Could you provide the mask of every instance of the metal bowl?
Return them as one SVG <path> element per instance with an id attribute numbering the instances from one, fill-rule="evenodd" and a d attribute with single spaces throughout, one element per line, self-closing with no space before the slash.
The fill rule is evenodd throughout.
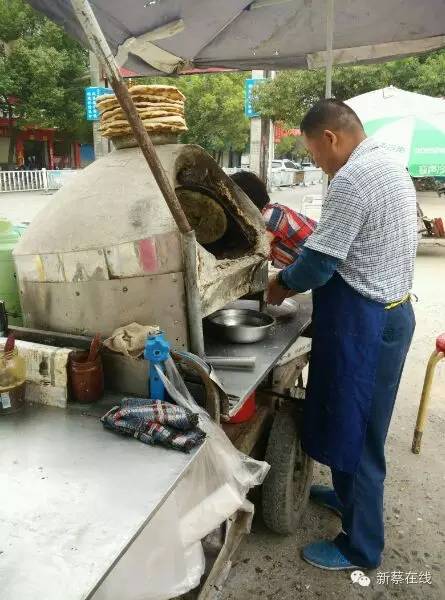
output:
<path id="1" fill-rule="evenodd" d="M 226 341 L 237 343 L 253 343 L 262 340 L 275 322 L 274 318 L 264 313 L 251 309 L 231 308 L 217 311 L 208 317 L 208 320 L 214 330 L 220 334 Z"/>

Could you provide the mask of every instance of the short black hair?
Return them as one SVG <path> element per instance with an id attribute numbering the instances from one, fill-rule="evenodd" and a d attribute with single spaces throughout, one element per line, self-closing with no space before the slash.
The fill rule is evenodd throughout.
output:
<path id="1" fill-rule="evenodd" d="M 268 194 L 266 185 L 264 183 L 257 175 L 252 172 L 242 170 L 231 175 L 231 179 L 235 182 L 257 207 L 261 212 L 265 206 L 270 203 L 270 198 Z"/>
<path id="2" fill-rule="evenodd" d="M 311 107 L 304 117 L 300 125 L 300 131 L 309 136 L 316 134 L 326 129 L 333 130 L 343 130 L 352 131 L 358 128 L 363 130 L 363 126 L 355 111 L 342 101 L 330 98 L 321 100 Z"/>

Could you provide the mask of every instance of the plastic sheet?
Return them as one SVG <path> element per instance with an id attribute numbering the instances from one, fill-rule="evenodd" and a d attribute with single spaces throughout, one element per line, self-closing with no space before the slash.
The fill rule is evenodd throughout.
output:
<path id="1" fill-rule="evenodd" d="M 205 567 L 204 553 L 200 542 L 186 545 L 181 539 L 181 495 L 175 490 L 169 497 L 117 564 L 93 596 L 91 600 L 163 600 L 174 598 L 196 587 L 199 583 Z"/>
<path id="2" fill-rule="evenodd" d="M 159 375 L 172 399 L 178 404 L 198 414 L 200 427 L 208 434 L 202 447 L 197 449 L 192 464 L 169 497 L 120 560 L 93 596 L 92 600 L 154 600 L 168 600 L 184 594 L 198 585 L 204 571 L 205 563 L 201 540 L 217 528 L 237 511 L 241 510 L 253 514 L 253 507 L 245 497 L 250 488 L 263 482 L 269 468 L 267 463 L 255 460 L 236 450 L 221 428 L 214 423 L 206 411 L 196 403 L 186 387 L 173 361 L 170 357 L 166 362 L 166 374 L 157 366 Z"/>
<path id="3" fill-rule="evenodd" d="M 181 539 L 186 546 L 195 544 L 215 529 L 238 510 L 253 512 L 253 506 L 245 499 L 250 488 L 262 483 L 269 469 L 268 463 L 253 459 L 237 450 L 220 427 L 213 421 L 205 410 L 196 403 L 184 383 L 173 361 L 170 357 L 166 362 L 166 375 L 158 366 L 158 372 L 169 394 L 175 402 L 199 414 L 199 426 L 207 433 L 207 438 L 191 469 L 184 476 L 175 493 L 180 498 L 181 510 Z"/>
<path id="4" fill-rule="evenodd" d="M 269 469 L 269 464 L 256 460 L 240 452 L 235 448 L 219 425 L 214 422 L 203 408 L 198 405 L 189 392 L 171 357 L 165 362 L 166 376 L 160 367 L 156 366 L 159 375 L 172 399 L 178 404 L 198 414 L 200 420 L 199 425 L 206 433 L 208 437 L 207 442 L 210 466 L 213 472 L 214 468 L 221 477 L 222 481 L 226 482 L 244 499 L 250 488 L 262 483 Z"/>

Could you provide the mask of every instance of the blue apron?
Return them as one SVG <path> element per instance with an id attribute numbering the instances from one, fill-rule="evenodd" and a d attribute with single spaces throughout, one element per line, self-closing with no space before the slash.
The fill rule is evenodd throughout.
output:
<path id="1" fill-rule="evenodd" d="M 388 313 L 384 305 L 366 298 L 357 292 L 344 281 L 336 272 L 328 283 L 313 292 L 313 340 L 303 420 L 302 445 L 306 453 L 319 462 L 339 471 L 354 473 L 358 466 L 364 444 L 367 422 L 369 418 L 376 377 L 377 364 L 383 331 Z"/>

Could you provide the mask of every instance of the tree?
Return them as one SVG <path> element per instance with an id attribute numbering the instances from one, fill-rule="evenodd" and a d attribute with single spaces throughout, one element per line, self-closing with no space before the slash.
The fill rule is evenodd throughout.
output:
<path id="1" fill-rule="evenodd" d="M 301 137 L 291 136 L 283 136 L 275 147 L 275 158 L 289 158 L 293 160 L 300 160 L 307 157 L 307 150 L 305 147 Z"/>
<path id="2" fill-rule="evenodd" d="M 182 142 L 199 144 L 219 159 L 223 151 L 230 151 L 243 152 L 247 145 L 249 137 L 249 122 L 244 113 L 244 82 L 247 75 L 239 73 L 218 73 L 175 77 L 171 78 L 144 78 L 145 83 L 157 83 L 174 85 L 183 92 L 186 97 L 185 114 L 189 131 L 181 136 Z"/>
<path id="3" fill-rule="evenodd" d="M 62 29 L 34 11 L 23 0 L 0 0 L 0 107 L 10 118 L 14 115 L 16 123 L 15 128 L 10 120 L 10 145 L 8 162 L 12 163 L 17 128 L 26 125 L 36 125 L 40 127 L 55 127 L 73 137 L 84 129 L 83 87 L 81 81 L 87 70 L 87 52 L 76 42 L 67 36 Z"/>
<path id="4" fill-rule="evenodd" d="M 426 56 L 416 57 L 375 65 L 351 66 L 338 66 L 333 69 L 332 88 L 333 97 L 344 100 L 366 92 L 390 85 L 406 90 L 434 96 L 445 96 L 445 51 L 441 50 Z M 280 72 L 277 77 L 256 88 L 255 93 L 254 105 L 264 116 L 283 121 L 290 127 L 298 126 L 303 115 L 313 103 L 324 96 L 325 82 L 325 70 L 321 69 L 313 71 L 288 71 Z"/>
<path id="5" fill-rule="evenodd" d="M 38 23 L 43 22 L 44 18 L 35 11 L 26 3 L 21 0 L 0 0 L 0 39 L 5 45 L 18 39 L 23 35 L 28 35 L 33 33 Z"/>

